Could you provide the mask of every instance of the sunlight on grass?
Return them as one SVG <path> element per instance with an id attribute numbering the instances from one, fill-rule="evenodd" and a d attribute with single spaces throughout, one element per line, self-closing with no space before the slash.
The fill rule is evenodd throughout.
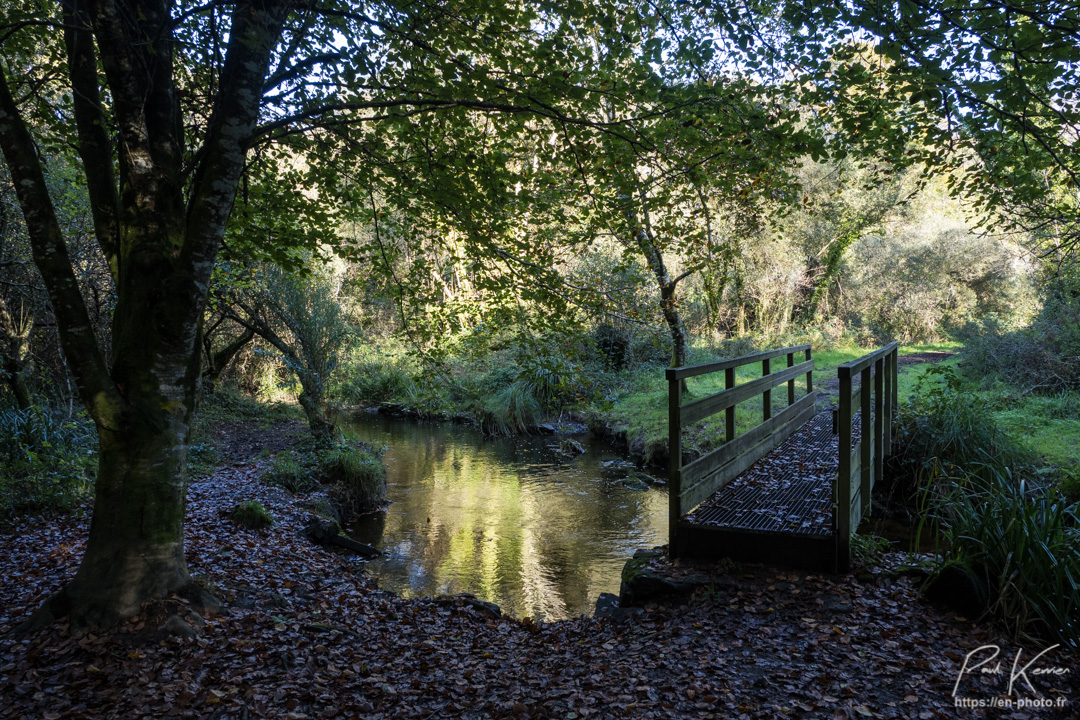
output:
<path id="1" fill-rule="evenodd" d="M 625 427 L 630 447 L 648 462 L 666 453 L 668 430 L 668 388 L 663 368 L 655 366 L 637 372 L 627 383 L 606 415 L 613 427 Z M 873 350 L 848 344 L 813 350 L 815 365 L 813 380 L 815 391 L 821 391 L 827 381 L 836 377 L 836 368 L 840 365 L 859 358 Z M 699 452 L 705 452 L 724 443 L 725 418 L 720 413 L 684 430 L 684 441 Z M 736 410 L 736 436 L 760 424 L 762 417 L 762 403 L 759 396 L 739 404 Z M 691 399 L 704 397 L 725 390 L 724 373 L 720 372 L 688 379 L 687 386 Z M 900 367 L 899 394 L 902 402 L 911 394 L 924 369 L 938 363 L 921 363 Z M 940 342 L 921 345 L 904 346 L 899 350 L 902 355 L 924 352 L 955 352 L 963 346 L 957 342 Z M 762 366 L 759 361 L 736 369 L 736 386 L 762 376 Z M 774 415 L 787 405 L 787 388 L 782 384 L 774 389 L 772 395 Z M 796 400 L 806 394 L 805 378 L 800 376 L 796 381 Z M 772 358 L 772 371 L 779 371 L 787 366 L 787 357 Z M 942 362 L 955 365 L 959 360 L 956 355 Z M 702 363 L 725 359 L 721 357 L 697 359 Z M 799 352 L 795 358 L 796 364 L 803 359 Z"/>

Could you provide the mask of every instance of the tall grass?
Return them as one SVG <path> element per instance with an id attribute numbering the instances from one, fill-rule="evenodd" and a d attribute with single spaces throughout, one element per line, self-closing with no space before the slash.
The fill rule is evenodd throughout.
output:
<path id="1" fill-rule="evenodd" d="M 97 435 L 89 420 L 66 418 L 62 414 L 35 405 L 25 411 L 12 408 L 0 409 L 0 499 L 0 521 L 20 514 L 45 510 L 68 510 L 90 496 L 96 467 Z"/>
<path id="2" fill-rule="evenodd" d="M 948 472 L 976 466 L 990 468 L 999 473 L 1012 469 L 1026 468 L 1033 460 L 1031 454 L 1001 430 L 982 397 L 964 389 L 961 378 L 951 366 L 934 366 L 925 371 L 910 400 L 898 409 L 896 440 L 900 462 L 916 466 L 914 471 L 939 464 Z"/>
<path id="3" fill-rule="evenodd" d="M 356 514 L 377 508 L 386 502 L 386 470 L 378 451 L 362 443 L 357 445 L 343 444 L 323 452 L 319 460 L 321 469 L 330 488 L 329 495 L 340 517 L 345 520 Z"/>
<path id="4" fill-rule="evenodd" d="M 1080 506 L 1049 492 L 1029 491 L 1024 481 L 990 466 L 983 466 L 978 473 L 961 475 L 931 489 L 930 516 L 940 529 L 946 549 L 938 573 L 955 566 L 981 581 L 988 590 L 987 610 L 999 619 L 1016 635 L 1047 636 L 1075 649 L 1080 649 Z"/>

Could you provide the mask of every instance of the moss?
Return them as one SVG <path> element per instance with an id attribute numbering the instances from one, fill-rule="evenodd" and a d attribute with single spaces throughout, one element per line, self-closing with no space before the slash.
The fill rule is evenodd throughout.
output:
<path id="1" fill-rule="evenodd" d="M 267 509 L 260 503 L 252 500 L 243 502 L 239 504 L 229 512 L 229 517 L 244 527 L 249 529 L 256 530 L 270 527 L 275 524 L 275 519 Z"/>

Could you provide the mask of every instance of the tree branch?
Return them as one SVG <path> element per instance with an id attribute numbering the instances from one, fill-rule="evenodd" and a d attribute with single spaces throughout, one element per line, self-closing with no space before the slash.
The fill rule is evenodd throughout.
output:
<path id="1" fill-rule="evenodd" d="M 8 86 L 6 68 L 0 66 L 0 145 L 13 180 L 26 222 L 34 259 L 48 291 L 58 328 L 60 341 L 81 397 L 92 416 L 100 424 L 109 425 L 112 415 L 123 405 L 123 399 L 110 378 L 108 367 L 97 343 L 92 325 L 73 270 L 32 136 L 15 103 Z"/>
<path id="2" fill-rule="evenodd" d="M 82 0 L 64 0 L 65 38 L 73 96 L 73 103 L 78 135 L 77 147 L 85 172 L 96 236 L 110 268 L 114 282 L 118 282 L 119 220 L 119 199 L 113 167 L 113 147 L 107 131 L 107 119 L 102 108 L 97 73 L 97 63 L 89 19 Z"/>

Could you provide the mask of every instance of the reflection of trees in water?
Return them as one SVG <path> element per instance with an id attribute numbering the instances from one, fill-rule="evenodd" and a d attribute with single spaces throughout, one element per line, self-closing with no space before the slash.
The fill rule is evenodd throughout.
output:
<path id="1" fill-rule="evenodd" d="M 373 430 L 369 441 L 386 444 L 391 504 L 380 529 L 377 522 L 359 531 L 369 541 L 378 541 L 371 533 L 382 530 L 386 554 L 375 571 L 386 587 L 418 594 L 467 591 L 496 602 L 519 616 L 558 618 L 590 610 L 590 601 L 599 591 L 617 589 L 622 560 L 643 543 L 661 542 L 667 502 L 662 493 L 633 491 L 601 475 L 597 451 L 563 465 L 546 447 L 551 438 L 485 439 L 465 428 L 383 422 L 380 427 L 360 426 L 361 435 Z"/>

